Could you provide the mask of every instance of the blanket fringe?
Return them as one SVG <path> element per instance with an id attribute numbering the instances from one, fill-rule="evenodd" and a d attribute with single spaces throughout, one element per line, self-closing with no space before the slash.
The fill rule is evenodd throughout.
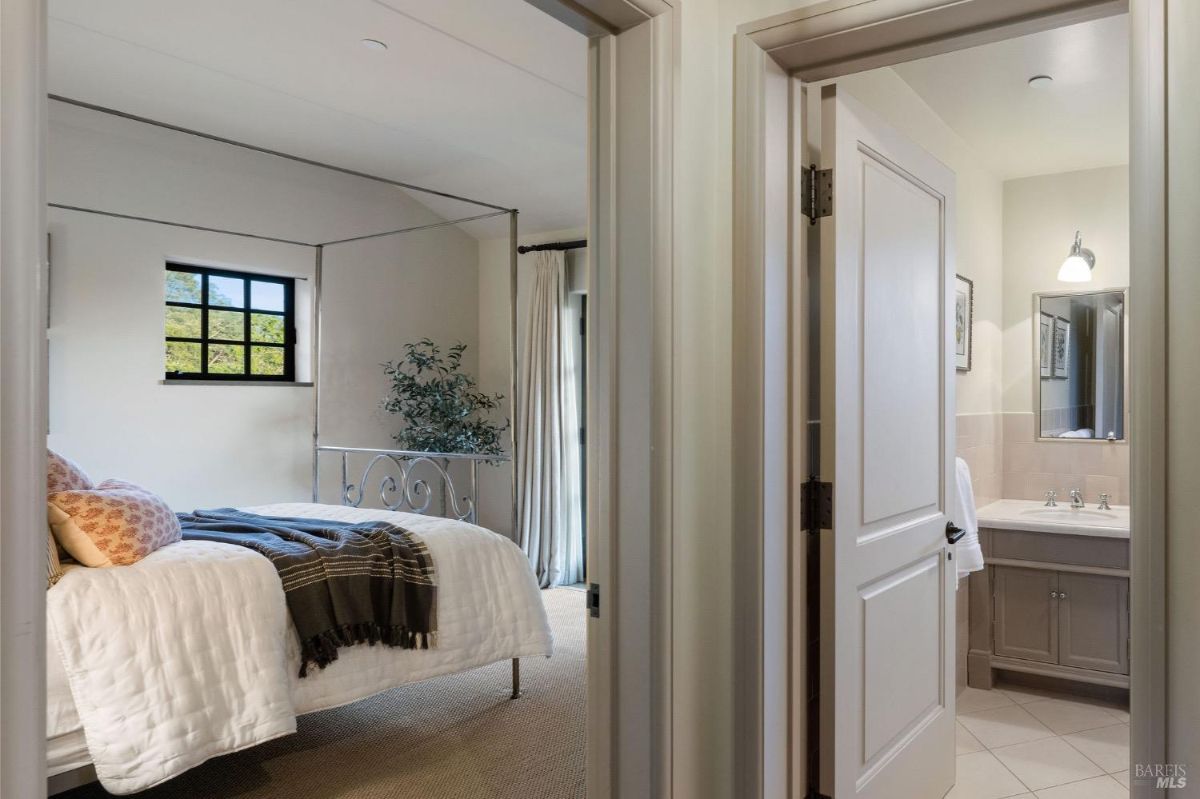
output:
<path id="1" fill-rule="evenodd" d="M 307 677 L 309 665 L 313 664 L 322 669 L 338 659 L 338 649 L 363 643 L 373 646 L 377 643 L 404 649 L 425 650 L 437 647 L 437 633 L 414 631 L 402 626 L 389 627 L 368 622 L 342 626 L 319 634 L 301 642 L 301 663 L 299 678 Z"/>

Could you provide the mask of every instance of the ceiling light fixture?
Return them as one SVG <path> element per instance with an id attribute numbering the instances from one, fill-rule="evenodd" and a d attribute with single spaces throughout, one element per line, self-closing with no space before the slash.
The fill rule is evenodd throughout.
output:
<path id="1" fill-rule="evenodd" d="M 360 43 L 365 47 L 372 50 L 388 50 L 388 45 L 384 42 L 376 39 L 368 38 L 363 38 Z"/>
<path id="2" fill-rule="evenodd" d="M 1080 231 L 1077 231 L 1073 245 L 1068 256 L 1061 266 L 1058 275 L 1058 280 L 1062 282 L 1091 282 L 1095 261 L 1095 256 L 1091 250 L 1082 247 Z"/>
<path id="3" fill-rule="evenodd" d="M 1033 88 L 1048 88 L 1053 83 L 1053 79 L 1050 75 L 1035 75 L 1028 80 L 1028 85 Z"/>

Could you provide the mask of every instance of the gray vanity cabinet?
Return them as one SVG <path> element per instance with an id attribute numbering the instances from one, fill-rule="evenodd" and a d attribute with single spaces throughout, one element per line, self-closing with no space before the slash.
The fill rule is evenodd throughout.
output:
<path id="1" fill-rule="evenodd" d="M 968 682 L 973 687 L 990 688 L 996 671 L 1020 672 L 1119 688 L 1129 687 L 1129 601 L 1128 540 L 1009 530 L 984 530 L 980 534 L 987 568 L 970 576 Z"/>
<path id="2" fill-rule="evenodd" d="M 1058 603 L 1060 653 L 1060 665 L 1119 674 L 1129 674 L 1129 634 L 1129 580 L 1124 578 L 1082 573 L 1060 573 L 1058 583 L 1059 596 Z"/>
<path id="3" fill-rule="evenodd" d="M 994 652 L 997 656 L 1049 663 L 1059 663 L 1059 626 L 1057 616 L 1057 573 L 1052 571 L 1011 567 L 996 567 L 993 574 L 994 610 Z"/>

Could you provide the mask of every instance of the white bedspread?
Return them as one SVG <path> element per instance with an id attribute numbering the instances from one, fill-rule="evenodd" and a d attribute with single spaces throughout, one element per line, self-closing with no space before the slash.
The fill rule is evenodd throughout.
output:
<path id="1" fill-rule="evenodd" d="M 553 644 L 539 590 L 524 554 L 509 539 L 475 526 L 442 518 L 299 503 L 246 508 L 254 513 L 359 521 L 386 518 L 422 536 L 433 556 L 438 582 L 438 648 L 418 651 L 364 646 L 341 649 L 338 661 L 299 680 L 299 645 L 288 616 L 277 573 L 266 559 L 247 549 L 209 542 L 183 542 L 166 547 L 133 566 L 108 569 L 73 569 L 47 594 L 50 634 L 61 655 L 75 708 L 54 702 L 48 717 L 48 736 L 65 740 L 82 725 L 94 767 L 107 791 L 120 794 L 143 790 L 207 760 L 294 731 L 296 715 L 341 705 L 400 685 L 516 657 L 550 656 Z M 51 775 L 78 764 L 49 765 Z M 50 683 L 55 683 L 56 664 L 50 665 Z"/>

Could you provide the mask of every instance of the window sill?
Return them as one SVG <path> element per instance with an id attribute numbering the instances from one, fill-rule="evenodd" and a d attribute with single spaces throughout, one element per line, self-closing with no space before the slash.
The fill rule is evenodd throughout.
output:
<path id="1" fill-rule="evenodd" d="M 255 380 L 212 380 L 190 379 L 163 379 L 158 382 L 162 385 L 222 386 L 260 386 L 283 387 L 314 387 L 314 382 Z"/>

